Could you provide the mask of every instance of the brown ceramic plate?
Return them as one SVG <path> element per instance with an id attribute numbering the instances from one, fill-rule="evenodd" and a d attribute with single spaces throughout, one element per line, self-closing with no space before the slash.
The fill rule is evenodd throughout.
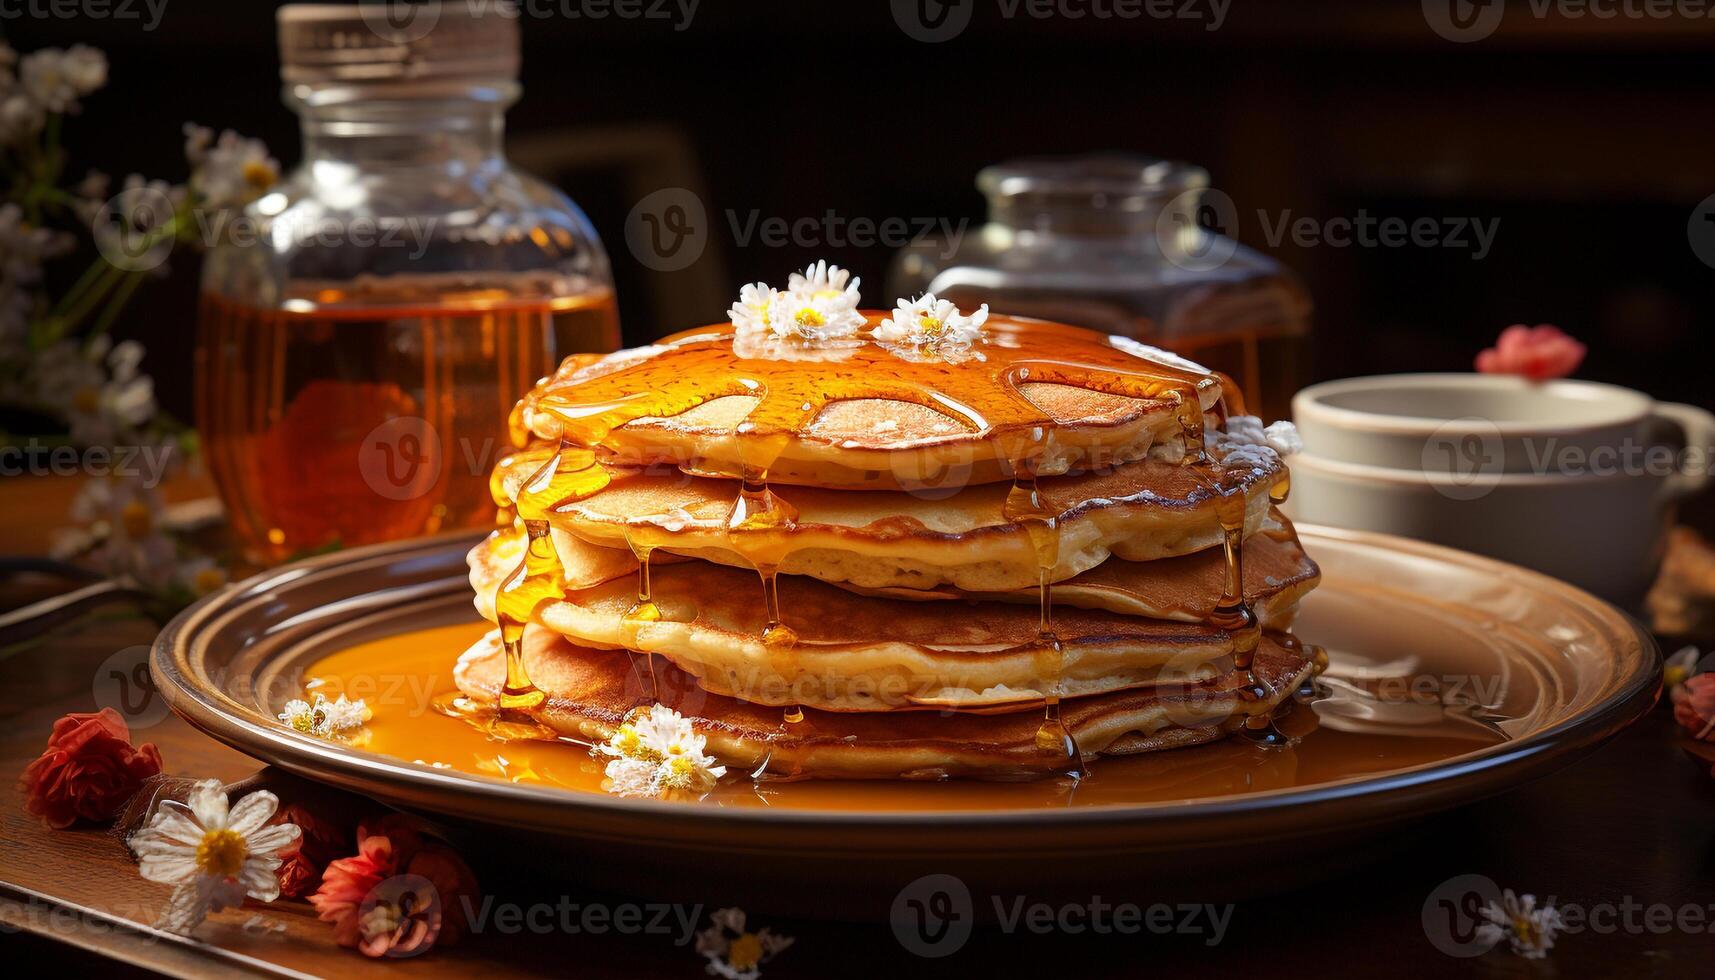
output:
<path id="1" fill-rule="evenodd" d="M 1476 733 L 1470 750 L 1432 762 L 1271 789 L 1196 795 L 1203 783 L 1190 779 L 1186 796 L 1141 803 L 1055 802 L 993 810 L 946 806 L 946 784 L 892 785 L 878 805 L 844 809 L 658 803 L 509 782 L 420 765 L 297 734 L 272 720 L 307 664 L 338 649 L 397 632 L 473 620 L 464 561 L 472 536 L 442 537 L 348 551 L 271 571 L 197 603 L 162 631 L 153 652 L 154 678 L 175 711 L 211 736 L 268 763 L 469 829 L 471 846 L 502 842 L 536 866 L 559 861 L 583 882 L 705 901 L 713 888 L 765 908 L 884 917 L 901 886 L 927 873 L 950 873 L 991 894 L 1235 897 L 1287 886 L 1350 866 L 1375 848 L 1397 847 L 1412 819 L 1496 793 L 1575 760 L 1643 714 L 1660 693 L 1660 654 L 1650 636 L 1619 611 L 1561 581 L 1486 558 L 1385 535 L 1299 525 L 1305 548 L 1322 566 L 1325 582 L 1306 601 L 1296 632 L 1330 650 L 1335 698 L 1316 707 L 1325 728 L 1409 736 L 1415 727 Z M 1441 690 L 1426 704 L 1357 697 L 1391 675 L 1440 678 Z M 1170 754 L 1174 765 L 1201 766 L 1200 748 Z M 1446 691 L 1448 679 L 1472 681 L 1473 695 Z"/>

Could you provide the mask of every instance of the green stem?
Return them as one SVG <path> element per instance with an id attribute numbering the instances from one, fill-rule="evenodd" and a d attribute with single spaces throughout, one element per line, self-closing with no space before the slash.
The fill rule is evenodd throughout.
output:
<path id="1" fill-rule="evenodd" d="M 119 314 L 127 304 L 131 296 L 144 279 L 145 273 L 133 271 L 128 274 L 128 278 L 114 291 L 106 306 L 91 328 L 86 342 L 92 340 L 105 334 Z"/>
<path id="2" fill-rule="evenodd" d="M 99 263 L 105 266 L 93 287 L 87 288 L 67 312 L 48 318 L 37 342 L 43 346 L 51 344 L 71 333 L 77 324 L 100 304 L 110 291 L 127 273 L 103 259 Z"/>

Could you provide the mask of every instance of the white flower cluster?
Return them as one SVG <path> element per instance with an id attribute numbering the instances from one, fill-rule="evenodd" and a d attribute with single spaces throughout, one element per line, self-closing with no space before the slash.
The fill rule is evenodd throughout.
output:
<path id="1" fill-rule="evenodd" d="M 363 726 L 368 709 L 364 700 L 349 701 L 343 693 L 333 702 L 317 691 L 313 696 L 313 703 L 297 699 L 288 701 L 278 717 L 281 722 L 299 732 L 323 738 L 329 738 Z"/>
<path id="2" fill-rule="evenodd" d="M 729 980 L 758 980 L 761 966 L 792 945 L 795 941 L 792 937 L 775 933 L 766 926 L 751 932 L 747 927 L 747 915 L 742 909 L 730 907 L 720 909 L 710 914 L 710 927 L 696 934 L 695 950 L 705 958 L 707 973 Z"/>
<path id="3" fill-rule="evenodd" d="M 73 113 L 79 110 L 79 100 L 106 85 L 108 70 L 107 60 L 100 50 L 79 43 L 68 49 L 44 48 L 20 58 L 12 48 L 0 42 L 0 146 L 10 146 L 40 132 L 49 114 Z"/>
<path id="4" fill-rule="evenodd" d="M 729 310 L 729 317 L 740 335 L 765 335 L 781 339 L 789 338 L 816 343 L 853 337 L 865 326 L 866 320 L 858 310 L 860 281 L 838 266 L 819 261 L 801 273 L 793 273 L 785 290 L 778 290 L 760 281 L 743 287 L 739 299 Z"/>
<path id="5" fill-rule="evenodd" d="M 1559 911 L 1551 905 L 1538 907 L 1535 896 L 1530 894 L 1519 897 L 1509 888 L 1504 890 L 1501 902 L 1489 901 L 1478 913 L 1485 921 L 1477 926 L 1475 937 L 1479 942 L 1492 945 L 1506 939 L 1514 953 L 1528 959 L 1542 959 L 1553 946 L 1558 932 L 1566 926 Z"/>
<path id="6" fill-rule="evenodd" d="M 927 353 L 944 357 L 957 357 L 969 352 L 972 344 L 984 339 L 983 326 L 988 316 L 988 307 L 985 303 L 973 314 L 966 316 L 951 302 L 928 293 L 914 300 L 899 299 L 891 316 L 881 321 L 874 330 L 873 337 L 879 342 L 912 354 Z"/>
<path id="7" fill-rule="evenodd" d="M 623 797 L 664 798 L 676 793 L 698 795 L 708 793 L 727 770 L 705 753 L 706 738 L 694 731 L 689 721 L 671 708 L 656 703 L 639 716 L 619 726 L 605 743 L 595 747 L 595 752 L 609 758 L 605 771 L 609 792 Z"/>
<path id="8" fill-rule="evenodd" d="M 1211 431 L 1208 436 L 1208 443 L 1223 465 L 1228 467 L 1249 466 L 1258 471 L 1270 469 L 1281 459 L 1302 450 L 1302 441 L 1293 423 L 1282 420 L 1266 426 L 1256 416 L 1233 416 L 1227 419 L 1225 431 Z"/>
<path id="9" fill-rule="evenodd" d="M 743 356 L 805 358 L 820 348 L 824 357 L 835 359 L 858 344 L 851 343 L 868 323 L 858 308 L 860 281 L 839 267 L 820 260 L 801 273 L 792 273 L 786 289 L 776 289 L 761 281 L 743 286 L 728 315 L 735 328 L 734 346 Z M 891 316 L 882 320 L 871 333 L 871 338 L 905 359 L 970 356 L 972 345 L 984 339 L 983 325 L 988 316 L 987 304 L 967 317 L 953 303 L 929 293 L 915 299 L 899 298 Z"/>
<path id="10" fill-rule="evenodd" d="M 281 171 L 277 161 L 270 156 L 266 144 L 257 139 L 244 137 L 231 130 L 224 130 L 217 139 L 209 128 L 187 123 L 184 128 L 186 158 L 192 169 L 190 187 L 202 207 L 216 210 L 242 207 L 258 197 L 278 180 Z"/>

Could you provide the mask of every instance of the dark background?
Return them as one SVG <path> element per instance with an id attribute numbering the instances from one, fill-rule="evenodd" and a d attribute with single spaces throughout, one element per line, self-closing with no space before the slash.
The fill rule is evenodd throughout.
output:
<path id="1" fill-rule="evenodd" d="M 1239 206 L 1238 237 L 1299 271 L 1316 302 L 1312 376 L 1469 367 L 1473 354 L 1510 322 L 1554 322 L 1592 346 L 1583 375 L 1709 406 L 1709 333 L 1715 322 L 1715 270 L 1698 259 L 1686 237 L 1693 208 L 1715 191 L 1715 20 L 1534 17 L 1529 4 L 1513 3 L 1492 38 L 1456 45 L 1430 30 L 1420 2 L 1233 1 L 1218 32 L 1199 21 L 1002 18 L 997 0 L 976 0 L 970 28 L 949 43 L 920 44 L 898 28 L 885 1 L 704 0 L 686 31 L 666 21 L 525 17 L 523 98 L 508 117 L 515 161 L 602 156 L 604 147 L 639 138 L 681 148 L 715 218 L 711 246 L 692 272 L 650 276 L 625 252 L 624 217 L 646 187 L 605 177 L 599 167 L 551 173 L 594 219 L 614 259 L 627 341 L 636 342 L 718 317 L 737 282 L 772 279 L 821 255 L 850 266 L 878 290 L 892 249 L 736 247 L 723 214 L 729 207 L 769 216 L 982 217 L 983 201 L 971 182 L 978 167 L 1014 156 L 1116 150 L 1196 161 Z M 159 29 L 146 33 L 137 21 L 7 19 L 0 26 L 18 49 L 83 41 L 108 51 L 113 79 L 68 126 L 74 176 L 86 167 L 183 180 L 180 126 L 186 119 L 262 137 L 288 167 L 298 156 L 297 119 L 280 103 L 273 3 L 230 0 L 169 0 Z M 1481 262 L 1456 249 L 1268 246 L 1255 210 L 1327 218 L 1357 214 L 1501 219 L 1495 247 Z M 197 260 L 175 253 L 173 275 L 145 291 L 118 332 L 146 340 L 165 407 L 186 418 Z M 723 288 L 678 289 L 674 276 Z"/>

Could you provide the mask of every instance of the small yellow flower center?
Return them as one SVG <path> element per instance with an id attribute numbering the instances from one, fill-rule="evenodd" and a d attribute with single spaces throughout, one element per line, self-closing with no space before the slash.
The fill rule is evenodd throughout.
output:
<path id="1" fill-rule="evenodd" d="M 935 337 L 943 330 L 944 324 L 942 320 L 926 314 L 919 316 L 919 327 L 923 332 L 931 337 Z"/>
<path id="2" fill-rule="evenodd" d="M 248 845 L 243 836 L 237 832 L 229 829 L 217 829 L 206 832 L 197 848 L 195 862 L 198 868 L 208 875 L 226 878 L 237 876 L 248 853 Z"/>
<path id="3" fill-rule="evenodd" d="M 127 535 L 133 538 L 145 537 L 153 528 L 153 516 L 148 506 L 140 501 L 134 500 L 126 504 L 121 513 L 121 523 Z"/>
<path id="4" fill-rule="evenodd" d="M 261 161 L 250 161 L 245 164 L 242 170 L 243 179 L 247 185 L 257 190 L 262 190 L 272 185 L 277 177 L 276 169 Z"/>
<path id="5" fill-rule="evenodd" d="M 821 313 L 812 307 L 805 307 L 797 311 L 794 317 L 795 324 L 800 327 L 820 327 L 825 325 L 826 319 Z"/>
<path id="6" fill-rule="evenodd" d="M 1525 945 L 1536 945 L 1536 931 L 1533 924 L 1529 919 L 1522 917 L 1515 917 L 1512 924 L 1515 933 Z"/>
<path id="7" fill-rule="evenodd" d="M 752 933 L 744 933 L 733 940 L 729 946 L 727 958 L 729 963 L 735 970 L 744 971 L 756 965 L 760 961 L 762 953 L 762 944 L 758 936 Z"/>
<path id="8" fill-rule="evenodd" d="M 216 568 L 210 567 L 199 570 L 192 581 L 192 588 L 196 595 L 200 596 L 205 595 L 219 588 L 224 584 L 225 578 L 222 572 Z"/>
<path id="9" fill-rule="evenodd" d="M 72 401 L 73 407 L 82 414 L 92 414 L 100 408 L 100 391 L 97 387 L 86 386 L 75 392 Z"/>

